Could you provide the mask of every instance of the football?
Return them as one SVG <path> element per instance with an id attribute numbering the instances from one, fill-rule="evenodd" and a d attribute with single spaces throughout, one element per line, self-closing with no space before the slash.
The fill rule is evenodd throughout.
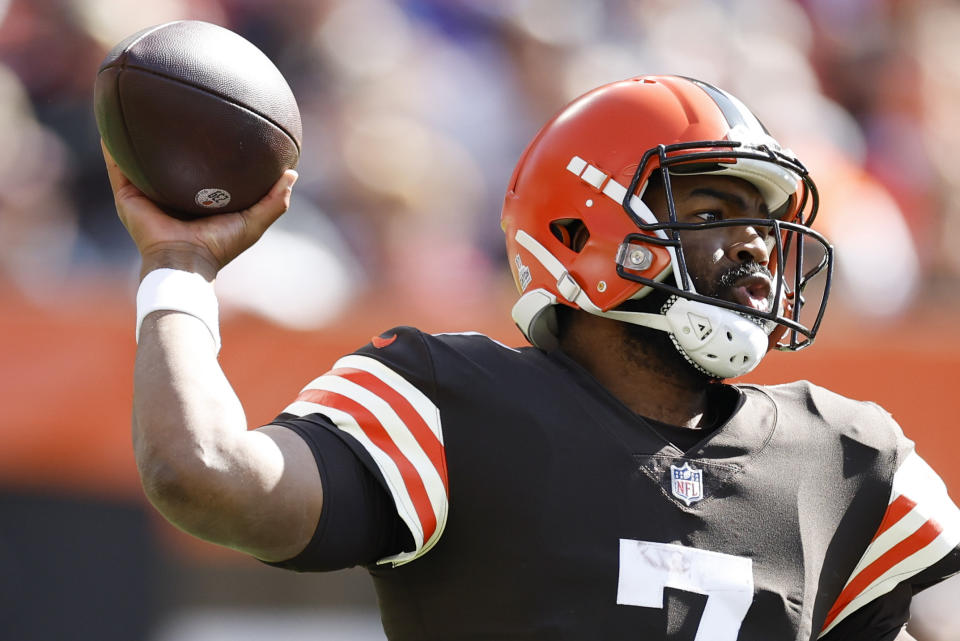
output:
<path id="1" fill-rule="evenodd" d="M 298 165 L 303 129 L 296 100 L 283 75 L 264 53 L 239 35 L 223 27 L 200 21 L 176 21 L 144 29 L 123 40 L 110 51 L 98 70 L 94 92 L 94 110 L 99 132 L 106 146 L 128 179 L 149 197 L 173 215 L 186 218 L 246 209 L 264 196 L 285 170 Z"/>

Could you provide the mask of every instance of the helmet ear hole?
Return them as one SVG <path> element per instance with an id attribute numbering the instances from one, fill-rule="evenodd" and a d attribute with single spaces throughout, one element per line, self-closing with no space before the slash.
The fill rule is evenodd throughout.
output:
<path id="1" fill-rule="evenodd" d="M 587 242 L 590 236 L 589 231 L 581 219 L 568 218 L 566 219 L 559 219 L 551 222 L 549 227 L 551 232 L 563 245 L 575 252 L 579 253 Z"/>

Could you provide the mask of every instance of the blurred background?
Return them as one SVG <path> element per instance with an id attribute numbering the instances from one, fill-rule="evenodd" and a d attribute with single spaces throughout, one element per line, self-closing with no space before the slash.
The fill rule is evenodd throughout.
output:
<path id="1" fill-rule="evenodd" d="M 960 165 L 952 155 L 960 146 L 960 4 L 947 0 L 157 0 L 0 0 L 0 638 L 195 641 L 261 639 L 382 639 L 371 586 L 361 570 L 314 576 L 286 573 L 186 537 L 158 518 L 141 494 L 129 442 L 137 256 L 113 210 L 92 111 L 92 88 L 99 63 L 113 43 L 146 26 L 177 19 L 202 19 L 233 29 L 263 49 L 285 74 L 300 103 L 305 133 L 299 180 L 290 212 L 217 280 L 223 313 L 223 365 L 247 409 L 251 427 L 266 423 L 337 358 L 392 325 L 411 324 L 432 331 L 479 330 L 513 345 L 524 342 L 508 317 L 514 294 L 497 219 L 506 182 L 522 149 L 541 124 L 570 99 L 595 85 L 643 73 L 677 73 L 703 79 L 737 94 L 810 169 L 823 194 L 819 227 L 839 249 L 837 283 L 817 347 L 797 354 L 774 354 L 747 380 L 773 383 L 805 377 L 853 397 L 878 401 L 894 414 L 958 497 L 956 389 L 960 352 L 956 315 L 960 308 Z"/>

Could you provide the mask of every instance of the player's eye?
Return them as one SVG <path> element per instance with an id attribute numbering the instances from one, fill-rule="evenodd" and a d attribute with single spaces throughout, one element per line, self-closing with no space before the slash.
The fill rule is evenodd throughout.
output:
<path id="1" fill-rule="evenodd" d="M 723 216 L 721 212 L 713 210 L 709 211 L 699 212 L 693 215 L 704 222 L 715 222 L 721 220 Z"/>

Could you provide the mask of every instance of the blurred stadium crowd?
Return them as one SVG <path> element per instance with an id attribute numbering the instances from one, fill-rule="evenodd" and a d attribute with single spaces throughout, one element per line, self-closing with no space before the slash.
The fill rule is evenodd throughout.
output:
<path id="1" fill-rule="evenodd" d="M 934 342 L 923 329 L 846 352 L 818 352 L 808 364 L 811 378 L 845 377 L 840 392 L 896 405 L 911 434 L 923 427 L 925 454 L 941 473 L 953 473 L 955 439 L 938 414 L 951 395 L 960 351 L 951 314 L 960 301 L 960 165 L 952 156 L 960 146 L 960 4 L 948 0 L 129 0 L 0 0 L 0 441 L 0 636 L 18 629 L 16 638 L 145 639 L 158 617 L 169 621 L 160 641 L 281 638 L 276 620 L 245 618 L 207 634 L 203 621 L 172 620 L 163 613 L 196 606 L 253 609 L 264 604 L 330 606 L 323 639 L 380 639 L 370 588 L 364 576 L 300 577 L 262 568 L 204 570 L 171 559 L 153 537 L 160 529 L 139 493 L 129 442 L 129 384 L 137 256 L 115 213 L 100 153 L 91 96 L 98 66 L 112 45 L 141 28 L 177 19 L 204 19 L 235 30 L 263 49 L 285 74 L 301 106 L 305 138 L 292 209 L 253 249 L 226 268 L 217 281 L 222 306 L 284 331 L 266 337 L 260 325 L 226 334 L 245 349 L 224 350 L 223 362 L 253 421 L 265 420 L 326 361 L 394 323 L 410 321 L 390 305 L 399 301 L 409 318 L 448 329 L 488 329 L 491 316 L 507 328 L 513 291 L 498 221 L 503 192 L 516 160 L 536 129 L 564 103 L 595 85 L 644 73 L 674 73 L 701 78 L 737 94 L 810 169 L 822 193 L 818 227 L 838 246 L 838 275 L 827 323 L 847 319 L 847 331 L 936 317 L 945 329 Z M 316 622 L 287 620 L 286 639 L 315 638 Z M 42 632 L 59 622 L 70 626 L 70 633 Z M 297 332 L 324 326 L 341 332 Z"/>
<path id="2" fill-rule="evenodd" d="M 596 84 L 647 72 L 679 73 L 705 79 L 742 96 L 781 141 L 798 152 L 822 188 L 822 227 L 841 249 L 838 306 L 855 313 L 889 318 L 916 301 L 957 302 L 960 277 L 960 167 L 951 155 L 960 143 L 960 124 L 953 114 L 960 95 L 960 6 L 948 0 L 361 0 L 157 0 L 146 4 L 115 0 L 0 0 L 0 276 L 41 301 L 80 279 L 129 273 L 136 256 L 114 213 L 101 162 L 91 104 L 96 68 L 111 45 L 140 28 L 174 19 L 203 19 L 232 28 L 262 48 L 287 76 L 301 107 L 306 135 L 293 211 L 256 250 L 235 264 L 219 283 L 227 302 L 269 315 L 282 306 L 284 323 L 302 327 L 322 326 L 354 298 L 382 287 L 426 307 L 475 303 L 493 288 L 508 287 L 497 220 L 503 190 L 516 159 L 537 126 L 566 101 Z M 302 296 L 306 283 L 316 295 Z"/>

